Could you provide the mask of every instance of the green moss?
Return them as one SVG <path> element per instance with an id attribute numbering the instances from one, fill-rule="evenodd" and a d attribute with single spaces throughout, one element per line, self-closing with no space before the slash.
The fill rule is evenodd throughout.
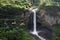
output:
<path id="1" fill-rule="evenodd" d="M 53 40 L 60 40 L 60 25 L 54 25 L 53 29 L 55 32 L 55 38 L 54 36 Z"/>

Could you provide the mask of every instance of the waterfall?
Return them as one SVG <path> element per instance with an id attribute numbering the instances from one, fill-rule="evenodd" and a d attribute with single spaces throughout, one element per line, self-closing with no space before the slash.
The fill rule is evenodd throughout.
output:
<path id="1" fill-rule="evenodd" d="M 36 14 L 35 10 L 32 10 L 33 14 L 34 12 L 33 17 L 33 28 L 34 26 L 33 30 L 35 34 L 37 33 L 36 30 L 37 32 L 36 27 Z"/>
<path id="2" fill-rule="evenodd" d="M 38 38 L 42 40 L 47 40 L 42 37 L 38 35 L 38 32 L 36 28 L 36 12 L 38 9 L 39 8 L 35 8 L 35 9 L 30 10 L 33 12 L 33 23 L 34 27 L 33 25 L 33 31 L 31 32 L 30 33 L 37 36 Z"/>

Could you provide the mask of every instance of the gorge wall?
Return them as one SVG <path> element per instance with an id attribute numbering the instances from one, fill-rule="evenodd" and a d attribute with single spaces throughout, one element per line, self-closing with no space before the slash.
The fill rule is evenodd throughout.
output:
<path id="1" fill-rule="evenodd" d="M 36 15 L 37 19 L 36 18 L 37 22 L 36 25 L 37 23 L 37 31 L 41 31 L 43 32 L 39 32 L 39 35 L 43 37 L 48 40 L 52 40 L 52 37 L 55 35 L 53 30 L 52 29 L 53 25 L 58 24 L 60 24 L 60 18 L 58 12 L 59 14 L 59 8 L 52 7 L 49 7 L 45 8 L 40 9 L 42 10 L 37 11 Z M 33 12 L 30 12 L 30 16 L 28 18 L 28 26 L 27 27 L 28 31 L 33 31 Z M 35 39 L 38 40 L 40 39 Z M 55 9 L 56 9 L 56 10 L 55 11 Z M 37 38 L 37 37 L 36 36 L 36 38 Z"/>

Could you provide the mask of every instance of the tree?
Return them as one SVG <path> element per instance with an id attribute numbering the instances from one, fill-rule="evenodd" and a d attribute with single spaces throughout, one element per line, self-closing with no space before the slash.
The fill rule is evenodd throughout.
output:
<path id="1" fill-rule="evenodd" d="M 23 8 L 26 9 L 30 6 L 31 6 L 31 2 L 27 2 L 26 0 L 0 0 L 0 5 L 6 6 L 9 5 L 13 7 Z"/>

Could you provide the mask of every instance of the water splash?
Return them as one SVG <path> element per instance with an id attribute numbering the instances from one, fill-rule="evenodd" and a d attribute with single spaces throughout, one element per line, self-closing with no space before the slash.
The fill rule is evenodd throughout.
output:
<path id="1" fill-rule="evenodd" d="M 31 10 L 34 14 L 33 15 L 34 19 L 33 17 L 33 22 L 34 26 L 32 27 L 34 27 L 32 32 L 30 32 L 31 34 L 36 35 L 39 39 L 43 40 L 47 40 L 42 37 L 38 35 L 38 32 L 36 28 L 36 12 L 38 9 L 39 8 L 34 8 L 36 9 Z"/>

